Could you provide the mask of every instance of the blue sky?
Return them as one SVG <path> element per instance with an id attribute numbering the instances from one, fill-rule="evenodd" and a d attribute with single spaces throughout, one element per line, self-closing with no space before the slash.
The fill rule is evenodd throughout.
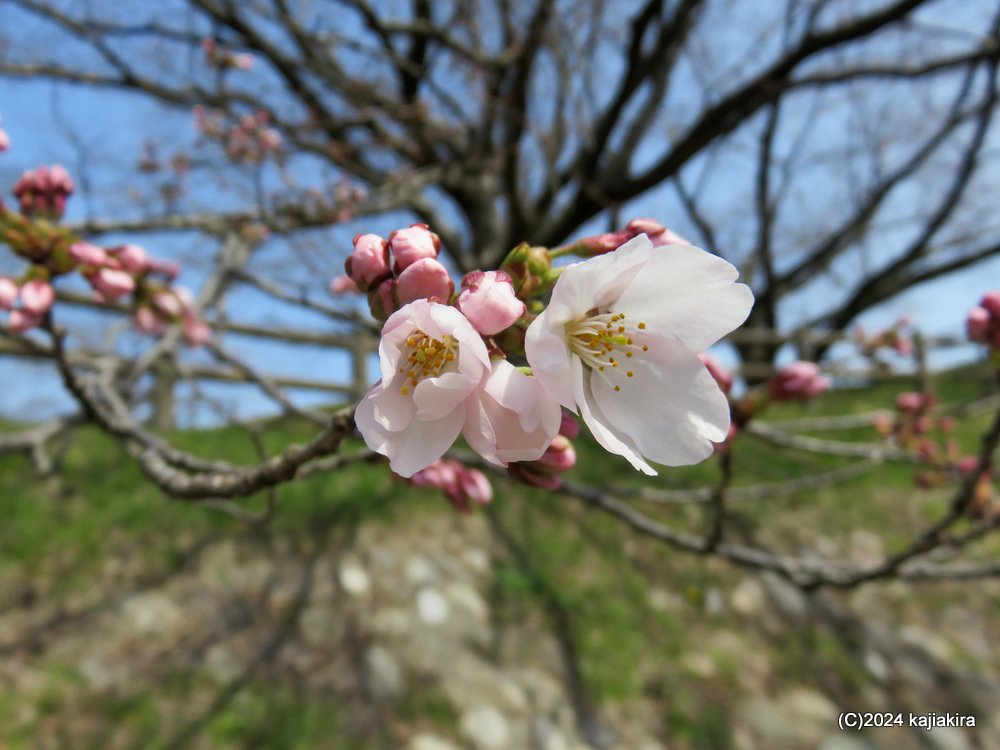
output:
<path id="1" fill-rule="evenodd" d="M 0 78 L 0 117 L 12 140 L 12 150 L 0 156 L 0 191 L 10 201 L 10 188 L 21 171 L 42 164 L 63 163 L 78 180 L 86 173 L 90 188 L 71 198 L 68 220 L 92 215 L 113 217 L 138 213 L 134 191 L 148 188 L 148 182 L 133 168 L 146 140 L 189 144 L 196 136 L 193 117 L 186 113 L 168 113 L 136 96 L 115 92 L 96 92 L 67 86 Z M 885 327 L 902 315 L 909 315 L 917 328 L 928 334 L 961 336 L 965 313 L 988 287 L 1000 285 L 1000 257 L 976 267 L 907 291 L 886 304 L 865 314 L 858 322 L 870 329 Z M 318 299 L 333 302 L 324 292 L 330 278 L 339 273 L 352 236 L 360 230 L 385 234 L 408 221 L 397 214 L 363 222 L 351 222 L 311 237 L 310 257 L 314 265 L 304 277 L 301 268 L 288 269 L 288 249 L 274 242 L 264 246 L 255 262 L 260 268 L 298 280 L 310 279 L 309 292 Z M 68 410 L 71 406 L 49 364 L 4 360 L 0 364 L 6 394 L 0 406 L 0 413 L 17 418 L 39 417 Z M 342 353 L 231 337 L 225 340 L 226 347 L 273 374 L 303 375 L 339 380 L 348 378 L 348 362 Z M 197 290 L 215 244 L 195 234 L 179 235 L 156 234 L 144 237 L 104 237 L 101 242 L 137 241 L 155 255 L 182 260 L 185 270 L 182 283 Z M 329 320 L 308 312 L 277 304 L 251 289 L 233 293 L 227 310 L 232 320 L 330 330 Z M 685 235 L 698 236 L 666 187 L 641 196 L 621 212 L 623 218 L 649 215 Z M 204 391 L 241 416 L 265 414 L 273 408 L 267 398 L 250 389 L 207 385 Z M 823 282 L 790 299 L 783 310 L 785 321 L 807 316 L 817 295 L 837 293 L 832 282 Z M 110 317 L 81 311 L 72 318 L 82 337 L 101 342 Z M 933 364 L 943 366 L 978 356 L 973 347 L 935 353 Z M 208 205 L 219 205 L 235 199 L 209 185 L 192 187 Z M 150 341 L 126 332 L 118 345 L 125 351 L 136 351 Z M 0 272 L 17 272 L 21 265 L 8 253 L 0 250 Z M 325 394 L 297 393 L 299 403 L 323 403 L 330 399 Z M 304 163 L 297 175 L 302 183 L 321 176 Z M 601 222 L 582 228 L 580 235 L 607 229 Z M 205 410 L 194 421 L 214 421 L 216 416 Z M 721 190 L 716 200 L 724 202 L 733 198 Z"/>

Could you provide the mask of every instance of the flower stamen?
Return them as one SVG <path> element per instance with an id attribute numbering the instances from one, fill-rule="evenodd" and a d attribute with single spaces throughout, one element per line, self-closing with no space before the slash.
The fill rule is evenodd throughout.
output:
<path id="1" fill-rule="evenodd" d="M 644 322 L 637 323 L 634 328 L 625 323 L 625 315 L 621 313 L 606 312 L 602 313 L 595 309 L 590 311 L 587 317 L 566 324 L 567 340 L 571 351 L 579 356 L 585 366 L 600 377 L 616 392 L 621 392 L 621 385 L 610 380 L 608 376 L 616 372 L 621 373 L 620 365 L 622 353 L 625 359 L 633 359 L 636 353 L 648 352 L 648 345 L 637 346 L 632 337 L 639 330 L 645 330 L 646 326 Z M 634 378 L 634 372 L 630 370 L 626 373 L 626 378 Z M 612 369 L 605 375 L 607 366 Z"/>
<path id="2" fill-rule="evenodd" d="M 418 329 L 406 338 L 404 353 L 406 355 L 405 364 L 399 368 L 399 372 L 404 374 L 404 383 L 399 391 L 404 395 L 409 395 L 411 388 L 415 388 L 423 379 L 440 376 L 444 372 L 454 368 L 458 346 L 456 338 L 447 334 L 441 340 L 432 338 Z"/>

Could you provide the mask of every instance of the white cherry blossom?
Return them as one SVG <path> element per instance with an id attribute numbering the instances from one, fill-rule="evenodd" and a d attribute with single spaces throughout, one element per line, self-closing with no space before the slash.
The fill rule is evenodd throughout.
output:
<path id="1" fill-rule="evenodd" d="M 735 282 L 738 272 L 728 262 L 690 245 L 655 247 L 643 233 L 614 251 L 565 268 L 553 289 L 550 304 L 528 328 L 525 345 L 528 362 L 541 385 L 562 405 L 579 412 L 596 439 L 606 450 L 624 457 L 636 468 L 653 476 L 657 474 L 647 461 L 673 466 L 697 463 L 713 453 L 712 443 L 724 441 L 730 423 L 728 401 L 697 355 L 745 321 L 754 300 L 749 287 Z"/>

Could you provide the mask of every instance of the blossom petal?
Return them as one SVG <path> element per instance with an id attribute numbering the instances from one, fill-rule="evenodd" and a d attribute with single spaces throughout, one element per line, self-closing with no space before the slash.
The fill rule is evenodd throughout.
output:
<path id="1" fill-rule="evenodd" d="M 488 461 L 506 466 L 509 461 L 536 461 L 543 455 L 557 433 L 561 422 L 561 407 L 547 395 L 536 379 L 521 372 L 504 360 L 494 362 L 492 372 L 478 395 L 478 407 L 468 411 L 464 433 L 471 446 Z"/>
<path id="2" fill-rule="evenodd" d="M 539 315 L 528 328 L 525 338 L 525 347 L 526 357 L 532 368 L 533 374 L 554 399 L 567 408 L 574 408 L 573 387 L 573 378 L 570 367 L 570 353 L 564 337 L 554 331 L 561 329 L 561 324 L 552 327 L 548 309 Z"/>
<path id="3" fill-rule="evenodd" d="M 616 312 L 626 312 L 631 319 L 644 321 L 650 331 L 679 338 L 692 351 L 703 351 L 744 322 L 753 304 L 753 294 L 747 285 L 734 283 L 738 275 L 738 270 L 724 260 L 692 246 L 672 245 L 656 249 L 645 268 L 611 305 Z"/>
<path id="4" fill-rule="evenodd" d="M 643 458 L 637 447 L 625 435 L 613 430 L 601 411 L 599 404 L 594 398 L 591 391 L 592 380 L 589 373 L 585 373 L 582 362 L 578 356 L 573 355 L 571 362 L 573 377 L 574 396 L 581 415 L 594 437 L 600 445 L 610 452 L 625 457 L 637 470 L 654 477 L 657 473 Z"/>
<path id="5" fill-rule="evenodd" d="M 391 433 L 388 440 L 376 446 L 370 443 L 367 434 L 362 432 L 370 448 L 390 458 L 390 468 L 399 475 L 408 478 L 418 471 L 427 467 L 444 454 L 451 446 L 460 433 L 465 419 L 465 408 L 459 408 L 441 418 L 433 420 L 424 420 L 414 419 L 404 431 Z"/>
<path id="6" fill-rule="evenodd" d="M 449 413 L 470 396 L 481 380 L 482 368 L 475 368 L 473 377 L 461 371 L 445 373 L 437 377 L 429 378 L 419 383 L 413 392 L 413 402 L 417 408 L 417 418 L 422 420 L 437 419 Z"/>
<path id="7" fill-rule="evenodd" d="M 623 245 L 615 252 L 595 257 L 569 267 L 560 276 L 553 290 L 548 312 L 550 326 L 561 325 L 584 315 L 593 308 L 601 308 L 617 298 L 630 285 L 649 262 L 653 254 L 652 244 L 645 235 L 639 235 Z"/>
<path id="8" fill-rule="evenodd" d="M 712 442 L 722 442 L 727 434 L 730 418 L 728 402 L 700 359 L 678 342 L 661 339 L 656 356 L 630 362 L 633 378 L 619 379 L 621 390 L 615 393 L 611 384 L 592 377 L 593 394 L 597 404 L 613 428 L 627 434 L 641 454 L 652 461 L 670 466 L 694 464 L 706 458 L 713 452 Z"/>
<path id="9" fill-rule="evenodd" d="M 413 419 L 415 411 L 413 400 L 410 396 L 403 395 L 401 390 L 406 381 L 402 375 L 397 373 L 397 377 L 392 380 L 387 387 L 383 387 L 381 382 L 377 383 L 366 396 L 364 400 L 370 400 L 374 420 L 385 430 L 391 432 L 397 432 L 406 428 Z"/>

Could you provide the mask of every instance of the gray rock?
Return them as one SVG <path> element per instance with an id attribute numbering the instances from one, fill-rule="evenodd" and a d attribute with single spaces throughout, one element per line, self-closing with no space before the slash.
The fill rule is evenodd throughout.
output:
<path id="1" fill-rule="evenodd" d="M 469 740 L 477 750 L 504 750 L 509 747 L 511 736 L 509 722 L 499 710 L 493 706 L 487 705 L 480 705 L 467 710 L 462 714 L 460 722 L 460 730 L 463 736 Z"/>
<path id="2" fill-rule="evenodd" d="M 436 589 L 430 588 L 424 588 L 418 593 L 416 601 L 417 611 L 422 621 L 431 626 L 441 625 L 448 619 L 450 608 L 448 601 L 442 593 Z"/>
<path id="3" fill-rule="evenodd" d="M 404 683 L 404 677 L 402 669 L 394 656 L 385 648 L 379 645 L 374 645 L 368 649 L 365 655 L 365 665 L 372 691 L 377 697 L 395 697 L 403 693 Z"/>

